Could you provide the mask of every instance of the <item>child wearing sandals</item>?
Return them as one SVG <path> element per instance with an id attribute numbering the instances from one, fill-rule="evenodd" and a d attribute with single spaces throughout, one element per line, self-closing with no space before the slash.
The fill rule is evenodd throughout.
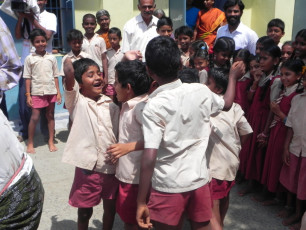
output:
<path id="1" fill-rule="evenodd" d="M 306 67 L 304 65 L 303 70 L 302 84 L 304 88 L 304 92 L 296 96 L 292 99 L 291 106 L 288 116 L 286 120 L 287 132 L 285 139 L 283 157 L 283 161 L 284 163 L 280 175 L 280 183 L 290 192 L 288 193 L 296 194 L 296 202 L 295 211 L 289 215 L 284 219 L 283 224 L 287 226 L 295 223 L 300 222 L 305 210 L 306 190 L 306 173 L 305 175 L 306 167 L 306 134 L 305 130 L 306 122 L 305 110 L 306 106 L 306 75 L 305 71 Z"/>
<path id="2" fill-rule="evenodd" d="M 252 129 L 244 116 L 244 113 L 239 104 L 233 103 L 233 104 L 230 110 L 226 112 L 222 111 L 216 115 L 212 115 L 210 118 L 212 129 L 206 153 L 209 165 L 209 168 L 212 179 L 210 183 L 211 189 L 211 196 L 213 200 L 213 213 L 211 221 L 212 229 L 223 229 L 223 224 L 226 213 L 229 206 L 229 194 L 232 187 L 235 183 L 235 178 L 239 165 L 239 153 L 242 145 L 252 133 Z M 207 83 L 207 87 L 213 92 L 217 94 L 222 98 L 227 88 L 228 82 L 228 71 L 224 69 L 218 68 L 209 70 L 209 77 Z"/>

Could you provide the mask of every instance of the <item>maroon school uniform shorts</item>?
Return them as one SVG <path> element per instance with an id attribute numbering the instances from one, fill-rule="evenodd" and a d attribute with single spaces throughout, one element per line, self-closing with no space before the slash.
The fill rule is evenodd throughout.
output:
<path id="1" fill-rule="evenodd" d="M 212 200 L 219 200 L 224 198 L 227 197 L 231 189 L 234 186 L 235 182 L 236 181 L 217 180 L 219 179 L 212 178 L 211 183 L 210 181 L 211 190 L 211 194 Z"/>
<path id="2" fill-rule="evenodd" d="M 186 192 L 180 193 L 167 193 L 161 192 L 151 189 L 151 193 L 149 201 L 148 206 L 150 213 L 150 218 L 155 221 L 165 224 L 169 225 L 174 226 L 178 225 L 181 219 L 183 214 L 186 213 L 188 217 L 191 221 L 198 222 L 206 222 L 210 220 L 212 216 L 212 201 L 210 193 L 210 188 L 208 183 L 198 189 Z"/>
<path id="3" fill-rule="evenodd" d="M 69 204 L 74 207 L 81 208 L 89 208 L 93 207 L 97 205 L 101 202 L 101 199 L 116 199 L 118 188 L 119 181 L 116 178 L 114 174 L 105 174 L 93 171 L 83 169 L 76 167 L 75 171 L 75 175 L 74 179 L 69 198 Z"/>

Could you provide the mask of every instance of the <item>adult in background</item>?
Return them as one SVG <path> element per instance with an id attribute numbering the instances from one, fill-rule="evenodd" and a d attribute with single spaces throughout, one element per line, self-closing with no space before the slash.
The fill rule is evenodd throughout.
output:
<path id="1" fill-rule="evenodd" d="M 218 28 L 223 25 L 226 24 L 226 18 L 224 12 L 223 12 L 217 8 L 214 8 L 214 0 L 204 0 L 204 9 L 199 12 L 194 33 L 194 38 L 197 40 L 203 40 L 209 47 L 213 46 L 215 41 Z"/>
<path id="2" fill-rule="evenodd" d="M 97 31 L 96 32 L 99 36 L 103 38 L 106 44 L 106 48 L 108 49 L 111 48 L 111 45 L 109 41 L 108 35 L 110 23 L 110 15 L 108 11 L 103 9 L 100 9 L 96 14 L 96 18 L 97 22 L 100 27 L 101 28 Z"/>
<path id="3" fill-rule="evenodd" d="M 188 26 L 193 29 L 195 28 L 196 23 L 199 11 L 201 10 L 199 9 L 194 6 L 193 5 L 194 0 L 186 0 L 186 22 L 187 26 Z"/>
<path id="4" fill-rule="evenodd" d="M 46 33 L 47 39 L 47 45 L 46 50 L 48 53 L 52 53 L 52 48 L 53 36 L 57 31 L 57 19 L 55 14 L 46 11 L 45 8 L 48 0 L 37 0 L 37 3 L 40 9 L 40 13 L 38 18 L 32 13 L 19 13 L 18 20 L 15 29 L 15 36 L 18 40 L 23 38 L 23 48 L 21 58 L 21 63 L 23 64 L 26 57 L 32 52 L 34 52 L 31 43 L 29 39 L 28 34 L 24 34 L 23 23 L 26 18 L 30 23 L 30 31 L 34 28 L 42 29 Z M 21 78 L 19 84 L 19 93 L 18 97 L 19 107 L 19 113 L 22 125 L 21 135 L 17 138 L 22 141 L 28 138 L 28 126 L 30 121 L 31 115 L 31 109 L 27 106 L 26 102 L 25 89 L 25 82 L 23 78 Z M 41 118 L 41 131 L 46 139 L 48 140 L 48 127 L 43 124 L 47 124 L 47 120 L 45 122 L 44 109 Z"/>
<path id="5" fill-rule="evenodd" d="M 255 56 L 256 44 L 258 38 L 257 33 L 245 25 L 240 21 L 245 6 L 241 0 L 227 0 L 224 5 L 224 9 L 227 21 L 228 24 L 221 27 L 218 29 L 216 40 L 220 37 L 230 37 L 234 39 L 235 43 L 235 50 L 243 49 L 247 49 Z"/>
<path id="6" fill-rule="evenodd" d="M 140 14 L 135 17 L 131 19 L 124 25 L 123 32 L 122 52 L 124 53 L 131 50 L 139 50 L 143 57 L 144 62 L 144 55 L 146 47 L 149 41 L 158 35 L 157 30 L 156 32 L 158 19 L 153 14 L 155 7 L 156 7 L 155 0 L 138 0 L 138 7 Z"/>
<path id="7" fill-rule="evenodd" d="M 2 111 L 0 109 L 0 197 L 0 229 L 37 229 L 39 224 L 42 211 L 44 192 L 41 181 L 33 165 L 32 159 L 24 152 L 24 146 L 20 144 Z M 12 88 L 17 85 L 22 72 L 22 66 L 15 48 L 13 39 L 6 25 L 0 16 L 0 102 L 2 99 L 3 92 Z"/>

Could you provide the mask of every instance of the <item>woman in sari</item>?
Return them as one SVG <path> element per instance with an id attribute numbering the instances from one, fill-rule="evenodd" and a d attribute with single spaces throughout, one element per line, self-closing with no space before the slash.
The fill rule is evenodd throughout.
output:
<path id="1" fill-rule="evenodd" d="M 226 18 L 224 12 L 223 12 L 217 8 L 213 8 L 214 2 L 214 0 L 204 0 L 204 4 L 205 8 L 198 13 L 198 16 L 196 26 L 194 32 L 194 38 L 197 40 L 202 40 L 207 43 L 208 47 L 212 47 L 215 41 L 216 36 L 218 28 L 223 25 L 226 24 Z"/>

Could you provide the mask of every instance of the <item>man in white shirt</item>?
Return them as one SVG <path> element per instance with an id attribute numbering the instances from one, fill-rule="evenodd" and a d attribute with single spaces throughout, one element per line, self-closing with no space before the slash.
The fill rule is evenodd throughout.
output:
<path id="1" fill-rule="evenodd" d="M 156 32 L 158 19 L 153 14 L 154 10 L 156 6 L 155 4 L 155 0 L 138 0 L 138 7 L 140 14 L 135 17 L 131 19 L 124 25 L 123 32 L 122 52 L 124 53 L 131 50 L 139 50 L 143 57 L 144 62 L 144 55 L 147 44 L 150 40 L 158 35 L 157 30 Z"/>
<path id="2" fill-rule="evenodd" d="M 22 65 L 26 57 L 30 54 L 32 47 L 31 43 L 29 39 L 24 37 L 23 29 L 22 29 L 25 18 L 30 22 L 30 31 L 34 28 L 38 28 L 43 30 L 46 34 L 47 38 L 47 45 L 46 50 L 48 53 L 52 53 L 52 48 L 53 36 L 57 31 L 57 19 L 55 14 L 46 11 L 45 8 L 48 0 L 37 0 L 37 3 L 40 9 L 40 13 L 37 19 L 33 13 L 20 13 L 18 19 L 15 29 L 15 35 L 17 39 L 23 38 L 23 47 L 21 59 Z M 25 85 L 22 77 L 19 84 L 19 93 L 18 97 L 19 105 L 19 113 L 21 121 L 23 127 L 21 131 L 21 136 L 17 136 L 20 141 L 24 140 L 28 138 L 28 125 L 30 120 L 31 114 L 31 110 L 26 104 L 25 89 Z M 41 130 L 46 138 L 48 135 L 48 129 L 46 126 L 47 122 L 41 121 Z M 42 115 L 41 118 L 43 119 L 46 117 Z"/>
<path id="3" fill-rule="evenodd" d="M 224 5 L 224 9 L 226 17 L 228 24 L 219 28 L 217 34 L 216 40 L 219 38 L 224 36 L 233 38 L 235 42 L 235 50 L 242 49 L 248 49 L 251 53 L 255 55 L 256 45 L 258 38 L 256 32 L 252 30 L 241 22 L 240 21 L 245 6 L 241 0 L 227 0 Z"/>

